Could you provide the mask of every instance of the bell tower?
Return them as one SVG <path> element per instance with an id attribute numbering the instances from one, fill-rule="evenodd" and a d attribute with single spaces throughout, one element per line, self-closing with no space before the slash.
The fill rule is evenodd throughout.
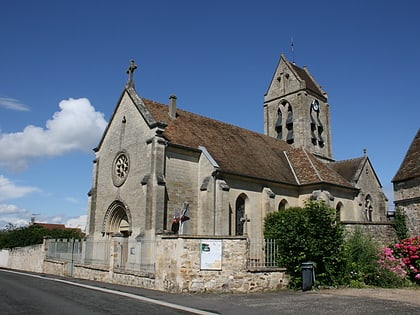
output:
<path id="1" fill-rule="evenodd" d="M 317 83 L 306 68 L 301 68 L 289 62 L 283 54 L 282 54 L 274 74 L 264 98 L 264 133 L 269 136 L 285 141 L 296 148 L 303 148 L 324 160 L 332 161 L 331 137 L 329 105 L 327 101 L 327 95 Z"/>

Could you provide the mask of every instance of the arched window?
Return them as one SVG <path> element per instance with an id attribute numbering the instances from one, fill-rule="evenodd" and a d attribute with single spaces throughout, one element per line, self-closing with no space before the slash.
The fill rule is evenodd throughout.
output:
<path id="1" fill-rule="evenodd" d="M 279 108 L 277 112 L 277 120 L 275 125 L 275 129 L 277 133 L 277 139 L 282 139 L 282 131 L 283 125 L 282 118 L 283 118 L 281 109 Z"/>
<path id="2" fill-rule="evenodd" d="M 288 204 L 287 200 L 283 199 L 283 201 L 282 199 L 278 206 L 278 211 L 285 210 Z"/>
<path id="3" fill-rule="evenodd" d="M 336 222 L 340 222 L 341 220 L 341 214 L 343 206 L 344 205 L 340 202 L 339 202 L 336 207 Z"/>
<path id="4" fill-rule="evenodd" d="M 286 142 L 290 144 L 294 143 L 294 139 L 293 122 L 293 113 L 292 108 L 289 103 L 287 114 L 286 125 L 286 127 L 287 131 Z"/>
<path id="5" fill-rule="evenodd" d="M 366 218 L 368 222 L 372 222 L 373 220 L 373 202 L 371 196 L 368 194 L 365 199 L 364 208 L 365 206 L 365 212 Z"/>
<path id="6" fill-rule="evenodd" d="M 245 196 L 242 195 L 237 198 L 236 203 L 235 219 L 236 225 L 235 235 L 244 235 L 244 224 L 246 220 L 245 211 Z"/>

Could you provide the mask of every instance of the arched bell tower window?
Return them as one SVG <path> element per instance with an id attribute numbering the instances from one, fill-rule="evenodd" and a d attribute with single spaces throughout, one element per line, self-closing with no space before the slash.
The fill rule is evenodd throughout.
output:
<path id="1" fill-rule="evenodd" d="M 287 114 L 286 125 L 286 126 L 287 131 L 286 142 L 290 144 L 294 143 L 294 139 L 293 120 L 293 113 L 292 108 L 289 103 Z"/>
<path id="2" fill-rule="evenodd" d="M 372 222 L 373 220 L 373 203 L 372 199 L 370 195 L 367 195 L 365 199 L 364 205 L 365 209 L 365 212 L 366 218 L 368 222 Z"/>
<path id="3" fill-rule="evenodd" d="M 277 116 L 275 124 L 275 131 L 278 139 L 287 141 L 290 144 L 294 143 L 293 112 L 292 107 L 286 100 L 282 100 L 277 110 Z"/>
<path id="4" fill-rule="evenodd" d="M 283 134 L 282 130 L 283 126 L 283 120 L 282 122 L 283 117 L 280 107 L 277 112 L 277 120 L 275 125 L 275 129 L 277 134 L 277 139 L 280 139 L 281 141 Z"/>

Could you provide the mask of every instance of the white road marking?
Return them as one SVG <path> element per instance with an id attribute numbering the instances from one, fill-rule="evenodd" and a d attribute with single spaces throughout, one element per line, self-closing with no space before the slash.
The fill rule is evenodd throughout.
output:
<path id="1" fill-rule="evenodd" d="M 10 270 L 0 269 L 1 271 L 23 275 L 53 281 L 59 282 L 71 285 L 90 289 L 107 293 L 123 296 L 141 301 L 159 305 L 188 312 L 199 315 L 220 315 L 217 313 L 209 312 L 180 305 L 150 298 L 145 297 L 129 293 L 103 288 L 82 284 L 65 280 L 52 278 L 21 272 L 14 271 Z"/>

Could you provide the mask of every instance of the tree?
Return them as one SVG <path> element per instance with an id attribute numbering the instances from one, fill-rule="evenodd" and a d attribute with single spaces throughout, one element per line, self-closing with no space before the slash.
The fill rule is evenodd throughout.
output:
<path id="1" fill-rule="evenodd" d="M 24 227 L 15 227 L 8 225 L 4 230 L 0 231 L 0 249 L 7 248 L 23 247 L 38 244 L 42 244 L 44 237 L 58 238 L 63 239 L 69 239 L 73 238 L 78 239 L 82 238 L 84 235 L 79 230 L 75 229 L 54 229 L 50 230 L 35 224 Z"/>
<path id="2" fill-rule="evenodd" d="M 307 201 L 304 208 L 295 207 L 272 213 L 266 217 L 264 225 L 264 232 L 265 238 L 274 239 L 278 240 L 278 255 L 277 259 L 278 265 L 287 268 L 291 276 L 290 287 L 298 287 L 301 283 L 301 264 L 304 262 L 313 262 L 315 266 L 316 276 L 316 280 L 323 285 L 334 285 L 339 283 L 342 270 L 342 264 L 341 249 L 344 242 L 343 229 L 340 223 L 336 222 L 335 209 L 330 208 L 323 202 Z"/>

